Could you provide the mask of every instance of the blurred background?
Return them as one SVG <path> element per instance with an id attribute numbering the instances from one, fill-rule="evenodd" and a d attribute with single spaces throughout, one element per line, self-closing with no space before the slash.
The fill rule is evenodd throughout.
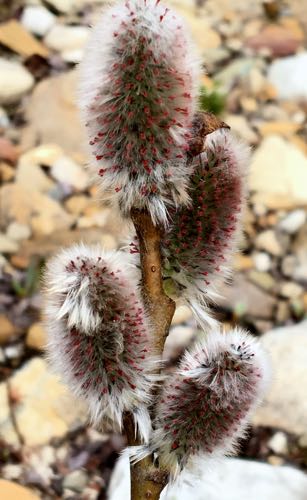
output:
<path id="1" fill-rule="evenodd" d="M 114 463 L 124 444 L 124 437 L 102 433 L 88 426 L 85 409 L 69 395 L 59 380 L 49 372 L 44 356 L 45 333 L 41 321 L 40 275 L 46 259 L 60 248 L 76 241 L 101 242 L 107 249 L 115 249 L 122 244 L 127 230 L 108 207 L 103 207 L 84 167 L 87 161 L 86 142 L 75 105 L 76 66 L 81 59 L 91 24 L 96 20 L 104 1 L 70 0 L 0 0 L 0 379 L 0 499 L 104 499 Z M 282 479 L 281 500 L 307 500 L 307 480 L 304 472 L 307 467 L 307 236 L 307 118 L 307 5 L 301 0 L 263 2 L 240 0 L 170 0 L 165 2 L 175 7 L 185 16 L 200 50 L 204 65 L 201 106 L 221 116 L 253 149 L 249 184 L 250 194 L 244 218 L 245 239 L 235 261 L 232 284 L 224 289 L 225 300 L 214 307 L 216 316 L 226 324 L 241 324 L 261 338 L 271 354 L 274 374 L 272 386 L 264 405 L 257 411 L 250 431 L 228 473 L 262 492 L 256 499 L 274 500 Z M 196 333 L 196 326 L 187 307 L 180 307 L 176 313 L 164 356 L 175 360 L 182 348 Z M 240 498 L 240 484 L 228 485 L 224 473 L 224 490 L 219 492 L 219 500 Z M 246 458 L 265 464 L 249 463 L 250 476 L 246 474 Z M 203 499 L 217 498 L 204 493 Z"/>

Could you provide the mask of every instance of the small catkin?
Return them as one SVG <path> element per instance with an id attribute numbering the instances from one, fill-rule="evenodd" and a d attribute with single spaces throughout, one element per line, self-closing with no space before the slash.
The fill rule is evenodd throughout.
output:
<path id="1" fill-rule="evenodd" d="M 172 478 L 176 478 L 178 474 L 191 460 L 200 458 L 215 459 L 234 453 L 239 439 L 243 437 L 248 423 L 248 418 L 262 398 L 269 379 L 269 372 L 267 356 L 256 339 L 239 329 L 225 332 L 215 328 L 202 337 L 187 351 L 177 370 L 165 383 L 160 399 L 157 404 L 156 419 L 149 446 L 139 447 L 131 450 L 132 461 L 138 461 L 149 453 L 156 452 L 159 458 L 159 463 L 170 471 Z"/>
<path id="2" fill-rule="evenodd" d="M 80 94 L 79 104 L 88 132 L 90 148 L 94 158 L 92 170 L 99 177 L 102 196 L 117 203 L 123 215 L 129 215 L 132 207 L 148 209 L 154 222 L 166 224 L 168 206 L 177 206 L 188 201 L 186 190 L 189 173 L 185 153 L 188 148 L 189 130 L 197 102 L 199 64 L 182 19 L 169 9 L 162 6 L 159 0 L 131 0 L 119 3 L 105 12 L 93 31 L 80 68 Z"/>
<path id="3" fill-rule="evenodd" d="M 206 137 L 203 153 L 195 157 L 193 164 L 193 173 L 190 180 L 189 193 L 191 200 L 190 206 L 183 207 L 172 214 L 172 222 L 167 229 L 162 242 L 161 248 L 164 261 L 163 274 L 166 291 L 175 298 L 186 300 L 200 318 L 210 321 L 209 317 L 206 313 L 206 307 L 208 300 L 213 300 L 217 295 L 218 285 L 228 274 L 228 270 L 231 260 L 236 249 L 241 227 L 240 220 L 245 199 L 246 181 L 249 159 L 249 151 L 247 147 L 236 139 L 228 129 L 219 129 Z M 133 246 L 132 252 L 136 250 Z"/>
<path id="4" fill-rule="evenodd" d="M 121 252 L 107 252 L 98 247 L 91 248 L 83 245 L 77 245 L 63 251 L 48 263 L 45 278 L 45 310 L 48 339 L 47 353 L 51 364 L 76 395 L 87 402 L 92 420 L 99 425 L 107 425 L 120 430 L 124 411 L 132 412 L 141 437 L 147 441 L 150 429 L 150 419 L 146 408 L 150 400 L 150 393 L 155 379 L 154 374 L 158 365 L 152 354 L 148 321 L 138 288 L 138 277 L 127 255 Z"/>

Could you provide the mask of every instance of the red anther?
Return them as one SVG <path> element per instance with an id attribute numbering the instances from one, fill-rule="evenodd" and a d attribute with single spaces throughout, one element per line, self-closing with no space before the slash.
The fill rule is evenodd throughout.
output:
<path id="1" fill-rule="evenodd" d="M 96 155 L 96 160 L 99 161 L 103 158 L 103 155 Z"/>

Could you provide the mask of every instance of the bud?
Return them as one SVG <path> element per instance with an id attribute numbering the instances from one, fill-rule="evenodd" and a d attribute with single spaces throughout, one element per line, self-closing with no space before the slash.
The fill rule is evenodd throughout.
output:
<path id="1" fill-rule="evenodd" d="M 128 215 L 132 207 L 148 209 L 155 223 L 160 222 L 165 223 L 167 219 L 167 205 L 178 205 L 187 202 L 186 186 L 189 173 L 185 151 L 188 147 L 189 131 L 196 102 L 198 67 L 188 35 L 180 17 L 160 4 L 160 0 L 129 0 L 106 11 L 93 31 L 81 65 L 80 84 L 80 106 L 88 132 L 91 150 L 94 157 L 93 171 L 100 177 L 100 187 L 104 197 L 118 203 L 122 214 Z"/>
<path id="2" fill-rule="evenodd" d="M 153 434 L 149 446 L 139 447 L 131 452 L 134 462 L 154 451 L 158 453 L 159 463 L 170 471 L 173 478 L 193 459 L 202 457 L 215 458 L 235 453 L 238 440 L 244 436 L 250 414 L 261 400 L 268 381 L 268 363 L 267 358 L 260 345 L 252 336 L 239 329 L 227 332 L 216 329 L 203 336 L 187 351 L 176 372 L 165 383 L 157 408 Z"/>
<path id="3" fill-rule="evenodd" d="M 217 295 L 218 283 L 227 276 L 230 262 L 236 248 L 241 226 L 240 221 L 245 198 L 247 169 L 249 157 L 248 148 L 237 140 L 227 129 L 219 129 L 206 137 L 204 151 L 193 159 L 193 173 L 190 180 L 189 193 L 192 203 L 187 207 L 183 207 L 172 214 L 172 223 L 167 229 L 162 242 L 162 254 L 164 258 L 164 268 L 163 273 L 166 291 L 175 298 L 182 298 L 189 302 L 196 313 L 208 321 L 206 314 L 206 304 L 208 299 L 214 299 Z"/>
<path id="4" fill-rule="evenodd" d="M 45 308 L 48 337 L 48 357 L 55 370 L 61 374 L 64 380 L 76 395 L 84 399 L 88 404 L 91 417 L 94 422 L 104 424 L 112 422 L 113 426 L 121 428 L 124 411 L 131 411 L 143 439 L 147 440 L 150 429 L 150 421 L 146 406 L 150 401 L 150 393 L 154 380 L 154 372 L 157 367 L 152 354 L 148 320 L 146 316 L 138 287 L 138 276 L 127 255 L 120 252 L 107 252 L 98 247 L 92 248 L 80 244 L 63 251 L 48 263 L 45 278 L 45 287 L 46 301 Z"/>

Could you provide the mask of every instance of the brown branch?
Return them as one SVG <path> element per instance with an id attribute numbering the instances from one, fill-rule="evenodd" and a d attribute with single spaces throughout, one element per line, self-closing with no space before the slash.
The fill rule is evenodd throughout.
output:
<path id="1" fill-rule="evenodd" d="M 154 225 L 148 211 L 133 209 L 131 215 L 138 238 L 142 273 L 142 289 L 144 301 L 150 317 L 153 330 L 156 355 L 161 356 L 175 310 L 175 303 L 163 291 L 161 247 L 162 229 Z M 131 467 L 131 500 L 158 500 L 162 491 L 168 480 L 168 472 L 159 468 L 154 459 L 150 456 Z M 187 163 L 204 150 L 205 136 L 220 128 L 230 128 L 225 123 L 210 113 L 200 112 L 195 114 L 192 129 L 192 137 L 187 155 Z M 134 424 L 132 414 L 126 414 L 124 420 L 124 427 L 127 438 L 128 445 L 133 446 L 139 444 L 135 436 Z"/>
<path id="2" fill-rule="evenodd" d="M 148 212 L 134 209 L 131 214 L 138 238 L 139 242 L 142 276 L 142 289 L 144 301 L 151 320 L 154 338 L 154 346 L 156 354 L 161 356 L 163 351 L 164 345 L 175 310 L 175 303 L 168 297 L 164 294 L 162 279 L 162 263 L 160 245 L 162 233 L 161 229 L 154 225 Z M 168 473 L 162 470 L 153 461 L 150 456 L 131 467 L 131 500 L 158 500 L 162 491 L 168 480 Z M 127 437 L 128 445 L 135 445 L 140 443 L 135 437 L 134 424 L 131 414 L 126 414 L 124 422 L 125 433 Z"/>

